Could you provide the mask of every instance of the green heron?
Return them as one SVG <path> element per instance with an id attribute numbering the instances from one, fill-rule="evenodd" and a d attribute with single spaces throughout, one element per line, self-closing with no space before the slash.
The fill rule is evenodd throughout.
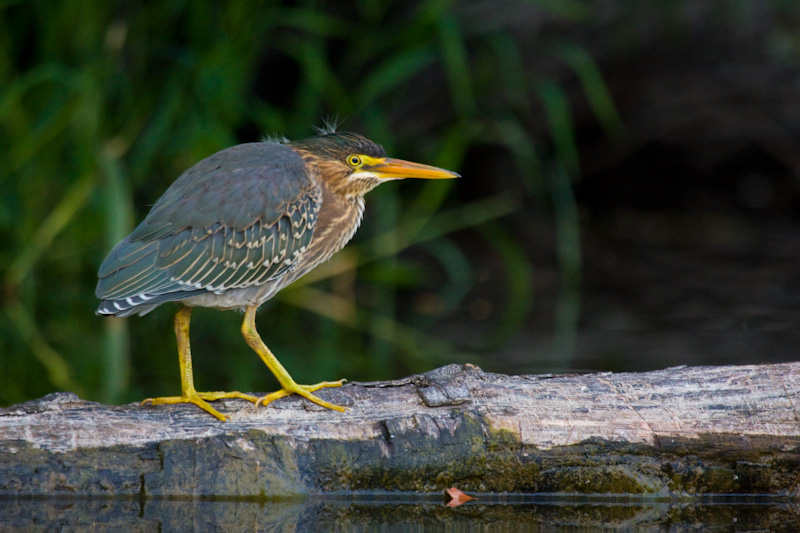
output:
<path id="1" fill-rule="evenodd" d="M 255 312 L 261 304 L 343 248 L 358 228 L 365 210 L 364 195 L 384 181 L 406 178 L 451 179 L 460 175 L 443 169 L 388 157 L 383 147 L 355 133 L 325 131 L 316 136 L 295 142 L 258 142 L 234 146 L 207 157 L 183 173 L 157 201 L 141 224 L 115 247 L 100 266 L 96 296 L 102 300 L 96 314 L 116 316 L 143 315 L 166 302 L 179 302 L 183 305 L 174 317 L 183 395 L 148 399 L 142 403 L 161 404 L 193 403 L 222 421 L 226 418 L 207 402 L 225 398 L 240 398 L 264 405 L 293 393 L 329 409 L 345 410 L 312 394 L 320 388 L 341 386 L 344 380 L 299 386 L 260 338 L 255 325 Z M 282 389 L 260 398 L 239 392 L 197 392 L 194 386 L 189 334 L 191 310 L 195 306 L 245 311 L 241 330 L 245 340 L 278 379 Z"/>

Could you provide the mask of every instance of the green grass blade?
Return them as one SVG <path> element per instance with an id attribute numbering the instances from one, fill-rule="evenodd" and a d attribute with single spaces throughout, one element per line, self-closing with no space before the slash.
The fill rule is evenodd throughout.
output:
<path id="1" fill-rule="evenodd" d="M 567 42 L 563 44 L 556 53 L 570 65 L 577 75 L 587 99 L 595 115 L 608 136 L 615 140 L 623 134 L 622 120 L 617 110 L 599 67 L 587 51 L 576 44 Z"/>
<path id="2" fill-rule="evenodd" d="M 63 230 L 65 226 L 75 219 L 78 213 L 85 205 L 94 188 L 94 175 L 87 174 L 74 183 L 65 195 L 62 200 L 41 223 L 33 236 L 18 254 L 9 267 L 5 277 L 6 284 L 10 287 L 17 287 L 31 271 L 34 265 L 42 255 L 47 252 L 56 236 Z"/>

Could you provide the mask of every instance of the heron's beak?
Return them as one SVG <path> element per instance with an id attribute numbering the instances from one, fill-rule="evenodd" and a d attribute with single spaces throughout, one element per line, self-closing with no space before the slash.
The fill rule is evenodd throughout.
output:
<path id="1" fill-rule="evenodd" d="M 374 165 L 371 169 L 378 178 L 385 179 L 418 178 L 419 179 L 447 179 L 460 177 L 459 174 L 440 168 L 398 159 L 386 158 Z"/>

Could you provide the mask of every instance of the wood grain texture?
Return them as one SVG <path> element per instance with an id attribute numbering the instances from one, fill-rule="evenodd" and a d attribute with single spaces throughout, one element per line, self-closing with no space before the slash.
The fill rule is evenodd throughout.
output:
<path id="1" fill-rule="evenodd" d="M 214 402 L 230 420 L 222 424 L 193 406 L 107 406 L 81 400 L 71 393 L 60 393 L 0 410 L 0 494 L 67 494 L 229 496 L 262 497 L 310 493 L 391 490 L 438 491 L 454 485 L 466 491 L 680 495 L 736 493 L 797 496 L 800 479 L 800 363 L 755 366 L 674 368 L 646 373 L 516 376 L 485 373 L 473 365 L 451 365 L 420 375 L 390 382 L 356 383 L 322 391 L 321 397 L 350 409 L 344 413 L 330 412 L 297 397 L 286 398 L 256 411 L 249 402 L 230 400 Z"/>

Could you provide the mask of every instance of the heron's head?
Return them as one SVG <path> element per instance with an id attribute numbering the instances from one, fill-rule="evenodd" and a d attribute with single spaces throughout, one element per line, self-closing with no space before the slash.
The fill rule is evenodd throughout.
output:
<path id="1" fill-rule="evenodd" d="M 382 146 L 358 134 L 349 132 L 328 132 L 306 139 L 289 143 L 329 186 L 334 191 L 349 197 L 362 196 L 384 181 L 409 178 L 430 179 L 444 179 L 460 177 L 457 173 L 435 167 L 388 157 Z"/>

